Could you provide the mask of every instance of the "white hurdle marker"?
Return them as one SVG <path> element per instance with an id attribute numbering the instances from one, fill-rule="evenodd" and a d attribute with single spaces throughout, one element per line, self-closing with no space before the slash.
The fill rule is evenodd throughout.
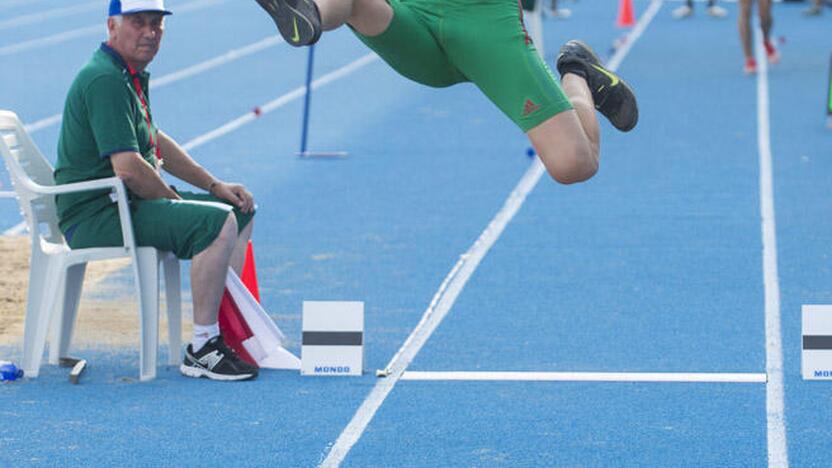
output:
<path id="1" fill-rule="evenodd" d="M 340 375 L 361 376 L 363 367 L 364 302 L 320 301 L 303 301 L 301 375 L 335 376 Z"/>
<path id="2" fill-rule="evenodd" d="M 832 305 L 802 305 L 802 376 L 804 380 L 832 380 Z"/>

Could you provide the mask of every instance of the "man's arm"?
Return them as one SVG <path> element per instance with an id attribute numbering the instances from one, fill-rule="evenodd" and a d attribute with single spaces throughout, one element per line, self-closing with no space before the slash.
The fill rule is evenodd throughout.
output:
<path id="1" fill-rule="evenodd" d="M 231 203 L 245 213 L 252 211 L 254 207 L 253 196 L 242 185 L 224 182 L 217 179 L 209 172 L 190 157 L 185 150 L 170 137 L 161 131 L 158 131 L 158 138 L 163 160 L 163 168 L 172 175 L 197 187 L 204 189 L 215 196 Z"/>
<path id="2" fill-rule="evenodd" d="M 110 156 L 110 160 L 115 174 L 119 177 L 130 190 L 138 196 L 144 199 L 156 199 L 160 198 L 179 199 L 179 195 L 168 186 L 153 167 L 142 158 L 137 152 L 129 151 L 115 153 Z"/>

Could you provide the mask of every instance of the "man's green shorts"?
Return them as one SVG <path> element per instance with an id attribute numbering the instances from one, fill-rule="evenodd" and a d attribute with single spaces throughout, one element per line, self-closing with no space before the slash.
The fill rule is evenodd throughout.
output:
<path id="1" fill-rule="evenodd" d="M 572 107 L 555 77 L 536 51 L 523 23 L 521 8 L 517 0 L 388 0 L 394 11 L 394 16 L 388 28 L 379 35 L 370 37 L 356 33 L 359 38 L 402 75 L 425 85 L 436 87 L 444 87 L 467 81 L 473 82 L 513 121 L 525 132 L 535 127 L 551 117 Z"/>
<path id="2" fill-rule="evenodd" d="M 136 242 L 140 246 L 151 246 L 164 251 L 172 251 L 179 259 L 190 259 L 210 245 L 219 234 L 229 212 L 234 212 L 239 232 L 249 223 L 254 216 L 254 212 L 244 214 L 226 202 L 209 194 L 200 194 L 189 192 L 178 192 L 182 200 L 161 199 L 149 200 L 134 200 L 130 202 L 132 220 Z M 69 246 L 74 249 L 79 248 L 119 246 L 124 245 L 120 224 L 117 204 L 113 203 L 89 218 L 69 228 L 65 234 Z"/>

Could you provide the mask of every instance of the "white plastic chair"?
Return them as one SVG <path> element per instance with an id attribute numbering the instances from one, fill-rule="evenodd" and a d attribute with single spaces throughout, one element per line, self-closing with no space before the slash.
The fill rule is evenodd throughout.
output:
<path id="1" fill-rule="evenodd" d="M 164 264 L 170 344 L 170 364 L 178 364 L 181 344 L 181 305 L 179 261 L 173 254 L 150 247 L 136 247 L 125 187 L 120 179 L 115 177 L 55 186 L 52 167 L 35 145 L 14 113 L 0 110 L 0 151 L 9 173 L 31 236 L 31 252 L 29 285 L 26 309 L 22 367 L 28 377 L 38 376 L 49 324 L 53 322 L 49 362 L 56 365 L 60 357 L 66 357 L 70 345 L 87 262 L 124 257 L 131 258 L 139 302 L 141 335 L 140 358 L 140 381 L 152 380 L 156 376 L 159 318 L 159 264 Z M 54 195 L 107 188 L 116 193 L 124 247 L 69 249 L 59 229 Z"/>

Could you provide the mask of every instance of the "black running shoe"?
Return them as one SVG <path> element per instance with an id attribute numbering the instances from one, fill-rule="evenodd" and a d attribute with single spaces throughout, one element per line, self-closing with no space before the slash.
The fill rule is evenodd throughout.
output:
<path id="1" fill-rule="evenodd" d="M 314 44 L 320 37 L 322 31 L 320 14 L 317 6 L 313 0 L 257 0 L 258 4 L 270 15 L 284 39 L 291 45 L 297 47 Z"/>
<path id="2" fill-rule="evenodd" d="M 624 132 L 632 130 L 638 122 L 638 108 L 635 95 L 629 85 L 617 75 L 603 67 L 594 52 L 585 44 L 577 40 L 571 40 L 562 47 L 556 64 L 561 76 L 567 73 L 573 73 L 585 78 L 590 88 L 596 109 L 606 116 L 615 127 Z"/>
<path id="3" fill-rule="evenodd" d="M 238 355 L 225 344 L 221 336 L 216 336 L 208 341 L 198 352 L 194 353 L 191 344 L 187 347 L 183 363 L 180 367 L 180 371 L 183 375 L 196 378 L 205 377 L 215 380 L 246 380 L 256 378 L 258 374 L 258 368 L 240 359 Z"/>

